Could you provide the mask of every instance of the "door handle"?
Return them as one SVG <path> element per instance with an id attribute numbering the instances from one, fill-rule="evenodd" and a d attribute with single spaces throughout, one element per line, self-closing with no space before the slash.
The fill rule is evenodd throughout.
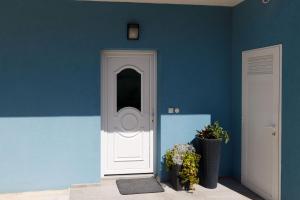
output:
<path id="1" fill-rule="evenodd" d="M 272 131 L 272 135 L 275 136 L 276 134 L 276 130 L 275 126 L 267 126 L 264 128 L 270 129 Z"/>
<path id="2" fill-rule="evenodd" d="M 154 116 L 155 118 L 154 113 L 153 111 L 151 114 L 151 116 L 152 120 L 151 118 L 152 123 L 154 123 Z"/>

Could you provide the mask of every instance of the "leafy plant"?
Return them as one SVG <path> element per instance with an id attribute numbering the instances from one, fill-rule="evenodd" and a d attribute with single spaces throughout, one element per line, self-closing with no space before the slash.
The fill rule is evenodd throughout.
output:
<path id="1" fill-rule="evenodd" d="M 219 139 L 225 142 L 226 145 L 229 142 L 230 138 L 229 133 L 221 127 L 219 122 L 217 121 L 212 124 L 207 126 L 202 130 L 200 131 L 197 130 L 197 132 L 198 132 L 196 136 L 201 139 Z"/>
<path id="2" fill-rule="evenodd" d="M 186 153 L 191 153 L 195 152 L 195 148 L 191 145 L 187 144 L 176 144 L 172 149 L 168 150 L 167 151 L 165 157 L 166 157 L 166 161 L 167 169 L 169 170 L 171 169 L 173 165 L 182 165 L 184 158 Z"/>
<path id="3" fill-rule="evenodd" d="M 167 151 L 165 157 L 167 170 L 171 170 L 173 166 L 178 165 L 182 166 L 179 175 L 181 179 L 181 183 L 184 185 L 188 185 L 190 190 L 191 189 L 193 185 L 198 183 L 199 182 L 198 175 L 198 168 L 200 157 L 200 155 L 196 154 L 195 149 L 192 145 L 186 144 L 179 144 L 181 145 L 176 145 L 171 149 Z"/>
<path id="4" fill-rule="evenodd" d="M 200 155 L 199 155 L 194 152 L 190 153 L 186 153 L 183 160 L 183 163 L 181 172 L 178 174 L 180 175 L 182 184 L 187 185 L 189 185 L 190 189 L 193 189 L 193 185 L 199 183 L 198 173 L 198 169 L 199 165 Z"/>

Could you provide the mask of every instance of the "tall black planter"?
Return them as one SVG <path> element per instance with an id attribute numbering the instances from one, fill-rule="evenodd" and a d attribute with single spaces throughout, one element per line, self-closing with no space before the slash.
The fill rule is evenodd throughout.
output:
<path id="1" fill-rule="evenodd" d="M 200 184 L 201 185 L 207 188 L 212 189 L 213 189 L 217 187 L 219 172 L 220 161 L 221 155 L 221 140 L 215 139 L 198 139 L 198 141 L 196 147 L 197 152 L 201 155 L 199 172 Z"/>

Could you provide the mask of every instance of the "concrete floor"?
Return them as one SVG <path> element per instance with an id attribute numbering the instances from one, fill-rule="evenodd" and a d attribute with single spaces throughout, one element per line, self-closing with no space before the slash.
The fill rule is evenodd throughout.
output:
<path id="1" fill-rule="evenodd" d="M 218 184 L 218 186 L 216 189 L 212 190 L 204 188 L 198 185 L 195 187 L 195 191 L 191 192 L 182 191 L 180 192 L 175 191 L 166 184 L 162 184 L 162 185 L 166 192 L 160 193 L 145 194 L 129 195 L 121 195 L 118 190 L 116 185 L 115 180 L 106 180 L 102 181 L 100 185 L 87 186 L 77 187 L 72 187 L 70 190 L 70 200 L 129 200 L 250 200 L 248 199 L 257 200 L 263 200 L 250 191 L 231 179 L 222 179 L 222 184 Z"/>
<path id="2" fill-rule="evenodd" d="M 75 186 L 68 190 L 49 191 L 39 192 L 34 192 L 11 194 L 4 194 L 0 195 L 0 200 L 250 200 L 248 199 L 257 200 L 263 200 L 253 193 L 236 182 L 229 179 L 227 180 L 220 181 L 217 188 L 213 190 L 207 189 L 197 185 L 195 191 L 191 192 L 181 191 L 182 192 L 177 192 L 172 189 L 166 184 L 162 184 L 166 192 L 160 193 L 147 194 L 129 195 L 121 195 L 118 190 L 116 185 L 115 180 L 103 180 L 100 184 L 84 186 Z"/>
<path id="3" fill-rule="evenodd" d="M 66 190 L 47 191 L 35 192 L 16 193 L 6 194 L 0 194 L 0 200 L 69 200 L 70 193 L 69 191 L 71 190 L 68 189 Z"/>

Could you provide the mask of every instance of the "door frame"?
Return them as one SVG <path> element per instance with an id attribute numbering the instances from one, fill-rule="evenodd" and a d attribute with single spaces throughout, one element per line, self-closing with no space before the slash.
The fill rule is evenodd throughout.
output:
<path id="1" fill-rule="evenodd" d="M 153 173 L 157 175 L 157 167 L 156 169 L 157 163 L 157 52 L 154 50 L 104 50 L 100 52 L 101 60 L 101 76 L 100 74 L 101 80 L 100 82 L 101 86 L 101 94 L 100 98 L 101 106 L 100 116 L 101 120 L 100 145 L 100 174 L 102 179 L 105 175 L 105 163 L 107 159 L 107 146 L 106 137 L 108 125 L 108 120 L 107 122 L 108 114 L 107 106 L 108 102 L 108 87 L 107 85 L 108 77 L 106 76 L 107 72 L 107 67 L 103 58 L 108 55 L 114 56 L 115 55 L 123 56 L 138 55 L 150 55 L 154 58 L 151 60 L 150 79 L 150 104 L 152 111 L 150 118 L 150 128 L 153 132 L 153 141 L 150 141 L 150 146 L 151 144 L 153 149 L 151 153 L 150 151 L 150 156 L 152 156 L 153 162 Z M 153 124 L 151 121 L 152 118 Z"/>
<path id="2" fill-rule="evenodd" d="M 276 192 L 278 195 L 278 200 L 282 199 L 281 198 L 281 164 L 282 136 L 282 63 L 282 44 L 277 44 L 279 45 L 276 45 L 260 48 L 248 50 L 242 52 L 242 109 L 241 126 L 242 124 L 241 130 L 242 134 L 241 155 L 241 177 L 242 183 L 245 183 L 247 179 L 246 177 L 247 175 L 247 163 L 246 159 L 247 147 L 247 134 L 245 130 L 245 126 L 246 116 L 245 117 L 246 107 L 245 102 L 247 98 L 247 96 L 245 92 L 245 88 L 247 87 L 246 78 L 246 74 L 247 72 L 245 68 L 245 54 L 256 50 L 263 50 L 268 49 L 279 48 L 279 91 L 278 107 L 279 105 L 278 112 L 278 128 L 277 132 L 278 136 L 278 150 L 277 148 L 278 154 L 278 191 Z"/>

